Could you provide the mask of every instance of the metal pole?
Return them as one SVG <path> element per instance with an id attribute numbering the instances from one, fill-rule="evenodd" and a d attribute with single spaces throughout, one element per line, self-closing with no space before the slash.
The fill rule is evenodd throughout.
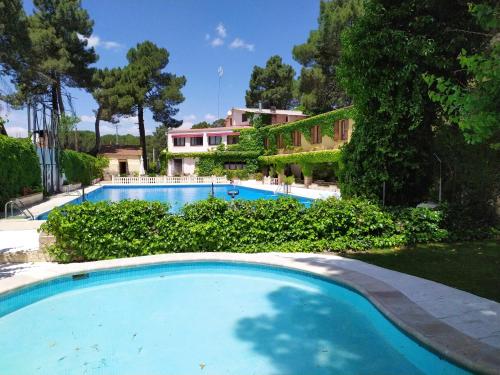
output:
<path id="1" fill-rule="evenodd" d="M 386 183 L 384 180 L 383 185 L 383 206 L 385 206 L 385 202 L 386 188 Z"/>
<path id="2" fill-rule="evenodd" d="M 438 160 L 439 164 L 439 187 L 438 200 L 440 204 L 442 200 L 442 162 L 440 158 L 438 157 L 436 153 L 434 153 L 434 157 Z"/>

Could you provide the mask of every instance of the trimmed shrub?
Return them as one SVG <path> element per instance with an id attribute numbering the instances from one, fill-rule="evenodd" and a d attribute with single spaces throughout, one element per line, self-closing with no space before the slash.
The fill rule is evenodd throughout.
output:
<path id="1" fill-rule="evenodd" d="M 48 250 L 56 259 L 63 262 L 104 259 L 173 252 L 210 251 L 258 252 L 273 251 L 337 251 L 392 247 L 411 243 L 432 241 L 444 239 L 447 233 L 440 227 L 441 213 L 427 209 L 387 209 L 363 200 L 337 200 L 333 198 L 317 201 L 308 208 L 292 197 L 282 197 L 276 200 L 258 200 L 252 201 L 238 200 L 231 202 L 213 198 L 186 205 L 178 214 L 169 213 L 167 206 L 157 202 L 133 201 L 86 203 L 79 205 L 69 205 L 53 210 L 41 229 L 55 236 L 57 243 Z"/>
<path id="2" fill-rule="evenodd" d="M 0 134 L 0 202 L 1 208 L 11 198 L 22 195 L 23 191 L 41 191 L 41 173 L 39 160 L 34 148 L 29 139 L 19 139 L 6 136 Z"/>
<path id="3" fill-rule="evenodd" d="M 109 160 L 103 157 L 94 157 L 88 154 L 69 150 L 65 150 L 61 152 L 61 164 L 62 170 L 65 174 L 67 180 L 71 183 L 81 183 L 85 185 L 90 185 L 92 181 L 97 178 L 102 178 L 103 174 L 103 169 L 108 166 Z"/>

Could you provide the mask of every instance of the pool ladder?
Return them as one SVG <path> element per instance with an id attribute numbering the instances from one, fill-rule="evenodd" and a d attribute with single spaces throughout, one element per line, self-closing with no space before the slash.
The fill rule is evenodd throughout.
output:
<path id="1" fill-rule="evenodd" d="M 31 220 L 35 220 L 34 216 L 29 209 L 25 206 L 23 202 L 19 200 L 11 200 L 6 203 L 4 207 L 4 217 L 7 218 L 8 216 L 8 210 L 10 206 L 10 210 L 11 216 L 12 218 L 14 215 L 14 208 L 15 208 L 21 212 L 25 217 Z"/>

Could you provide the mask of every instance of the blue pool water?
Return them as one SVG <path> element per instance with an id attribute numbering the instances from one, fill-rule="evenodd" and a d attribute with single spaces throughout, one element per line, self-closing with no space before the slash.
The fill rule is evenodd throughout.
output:
<path id="1" fill-rule="evenodd" d="M 191 374 L 214 375 L 226 374 L 291 375 L 356 374 L 463 374 L 468 373 L 433 354 L 401 332 L 362 296 L 340 285 L 302 273 L 278 268 L 232 263 L 196 262 L 168 264 L 90 273 L 88 278 L 74 280 L 70 277 L 60 278 L 0 297 L 0 374 L 19 375 L 31 374 L 50 375 L 66 374 L 175 375 Z"/>
<path id="2" fill-rule="evenodd" d="M 128 199 L 137 199 L 151 201 L 158 201 L 171 204 L 171 212 L 177 212 L 184 204 L 208 198 L 211 193 L 212 185 L 196 185 L 156 186 L 105 186 L 85 195 L 87 200 L 92 202 L 105 201 L 116 201 Z M 253 200 L 260 199 L 276 199 L 283 194 L 262 190 L 238 186 L 235 189 L 239 190 L 239 194 L 235 199 Z M 227 200 L 231 199 L 227 192 L 235 188 L 232 185 L 214 185 L 215 197 Z M 311 205 L 312 199 L 294 196 L 305 205 Z M 37 220 L 47 220 L 48 212 L 37 216 Z M 71 202 L 73 204 L 78 204 L 82 202 L 82 198 L 78 198 Z"/>

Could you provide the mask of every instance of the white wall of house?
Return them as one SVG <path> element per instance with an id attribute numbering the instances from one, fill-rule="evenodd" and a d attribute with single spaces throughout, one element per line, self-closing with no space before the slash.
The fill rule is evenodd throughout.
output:
<path id="1" fill-rule="evenodd" d="M 109 165 L 104 171 L 105 176 L 119 176 L 119 166 L 120 162 L 127 162 L 127 175 L 135 175 L 140 173 L 140 157 L 114 158 L 109 158 L 108 156 L 109 160 Z"/>
<path id="2" fill-rule="evenodd" d="M 196 159 L 194 158 L 182 158 L 182 164 L 180 168 L 180 171 L 176 170 L 176 159 L 170 159 L 168 162 L 168 170 L 167 172 L 168 176 L 174 176 L 179 174 L 182 175 L 194 175 L 195 173 Z"/>

